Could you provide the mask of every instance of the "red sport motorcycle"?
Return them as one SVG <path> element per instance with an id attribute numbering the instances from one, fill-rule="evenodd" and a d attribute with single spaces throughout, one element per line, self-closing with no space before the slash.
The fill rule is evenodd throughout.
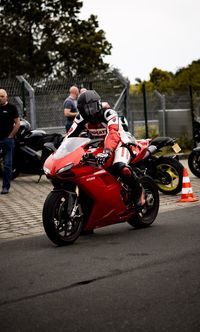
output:
<path id="1" fill-rule="evenodd" d="M 44 164 L 44 171 L 48 179 L 50 179 L 54 187 L 45 200 L 43 208 L 43 224 L 46 234 L 53 243 L 60 246 L 65 245 L 72 244 L 81 234 L 93 231 L 94 229 L 117 223 L 128 222 L 132 227 L 140 228 L 150 226 L 156 218 L 159 208 L 159 197 L 158 190 L 154 182 L 150 177 L 143 174 L 137 166 L 138 162 L 149 154 L 148 147 L 127 146 L 132 153 L 131 165 L 139 177 L 145 192 L 145 204 L 139 212 L 135 209 L 133 202 L 133 197 L 134 193 L 128 186 L 123 183 L 122 179 L 111 174 L 112 157 L 109 158 L 103 167 L 97 164 L 96 155 L 103 151 L 102 140 L 79 137 L 65 139 L 58 149 L 47 158 Z"/>

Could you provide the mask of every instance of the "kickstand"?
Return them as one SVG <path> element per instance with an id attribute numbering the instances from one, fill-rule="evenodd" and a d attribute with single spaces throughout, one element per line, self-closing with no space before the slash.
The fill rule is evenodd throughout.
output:
<path id="1" fill-rule="evenodd" d="M 39 176 L 37 183 L 39 183 L 41 178 L 43 174 L 41 173 Z"/>

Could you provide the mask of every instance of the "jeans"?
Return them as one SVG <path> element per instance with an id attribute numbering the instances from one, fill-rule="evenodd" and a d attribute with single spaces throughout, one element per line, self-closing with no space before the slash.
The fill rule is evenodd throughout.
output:
<path id="1" fill-rule="evenodd" d="M 65 125 L 66 132 L 69 132 L 67 131 L 71 128 L 73 121 L 72 122 L 68 122 L 68 120 L 66 120 Z"/>
<path id="2" fill-rule="evenodd" d="M 3 162 L 4 166 L 3 175 L 3 181 L 2 188 L 5 188 L 9 190 L 12 177 L 12 163 L 13 157 L 14 143 L 14 139 L 12 138 L 3 138 L 5 139 L 0 139 L 0 150 L 4 151 L 3 152 Z"/>

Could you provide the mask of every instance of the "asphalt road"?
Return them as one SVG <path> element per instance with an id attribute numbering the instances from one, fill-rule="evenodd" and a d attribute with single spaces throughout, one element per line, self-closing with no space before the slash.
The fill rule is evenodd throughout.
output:
<path id="1" fill-rule="evenodd" d="M 185 332 L 200 332 L 200 234 L 199 205 L 190 205 L 185 204 L 182 208 L 159 213 L 158 217 L 152 226 L 146 229 L 138 230 L 133 229 L 127 224 L 116 225 L 97 230 L 93 235 L 80 237 L 72 246 L 59 248 L 54 246 L 44 234 L 31 237 L 24 237 L 0 242 L 0 281 L 1 285 L 0 300 L 0 328 L 2 332 L 31 331 L 85 331 L 90 332 L 94 331 L 115 332 L 121 331 L 152 332 L 162 331 Z"/>

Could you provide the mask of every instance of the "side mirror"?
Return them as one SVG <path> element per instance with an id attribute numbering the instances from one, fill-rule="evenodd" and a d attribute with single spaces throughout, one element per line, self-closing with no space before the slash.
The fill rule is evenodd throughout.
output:
<path id="1" fill-rule="evenodd" d="M 52 152 L 55 152 L 56 150 L 56 146 L 55 148 L 54 144 L 55 143 L 49 142 L 44 144 L 44 148 Z"/>

